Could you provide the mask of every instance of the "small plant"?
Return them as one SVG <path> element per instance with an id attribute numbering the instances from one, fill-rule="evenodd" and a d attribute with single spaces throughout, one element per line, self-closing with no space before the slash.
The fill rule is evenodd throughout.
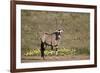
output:
<path id="1" fill-rule="evenodd" d="M 38 49 L 25 49 L 27 50 L 24 54 L 24 56 L 39 56 L 40 54 L 40 50 Z"/>
<path id="2" fill-rule="evenodd" d="M 86 55 L 89 55 L 90 53 L 89 49 L 83 48 L 74 48 L 70 49 L 64 48 L 60 48 L 58 51 L 58 55 L 56 56 L 61 56 L 74 55 L 84 55 L 82 54 Z M 41 54 L 40 50 L 38 49 L 31 49 L 27 48 L 26 50 L 25 48 L 24 55 L 25 56 L 40 56 Z M 46 49 L 44 53 L 45 53 L 46 56 L 52 56 L 56 55 L 54 50 L 53 52 L 51 49 Z M 52 52 L 52 53 L 51 54 L 51 52 Z"/>

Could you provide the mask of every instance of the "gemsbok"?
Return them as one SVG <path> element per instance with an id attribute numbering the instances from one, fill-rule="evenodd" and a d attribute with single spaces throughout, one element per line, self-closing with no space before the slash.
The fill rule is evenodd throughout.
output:
<path id="1" fill-rule="evenodd" d="M 44 59 L 45 59 L 44 56 L 45 56 L 44 52 L 47 46 L 51 46 L 51 50 L 53 51 L 54 49 L 57 56 L 57 53 L 58 47 L 60 43 L 61 35 L 63 31 L 62 29 L 58 30 L 54 31 L 56 32 L 50 33 L 43 33 L 41 37 L 41 48 L 40 49 L 41 53 L 41 57 Z"/>

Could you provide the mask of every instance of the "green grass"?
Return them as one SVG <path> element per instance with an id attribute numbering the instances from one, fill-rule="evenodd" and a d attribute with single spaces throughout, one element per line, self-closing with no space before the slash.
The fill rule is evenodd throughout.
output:
<path id="1" fill-rule="evenodd" d="M 89 49 L 83 48 L 75 48 L 71 49 L 64 48 L 60 49 L 59 48 L 57 56 L 61 56 L 74 55 L 89 55 L 90 53 Z M 41 54 L 39 49 L 31 49 L 27 48 L 29 49 L 24 49 L 24 54 L 23 52 L 24 56 L 40 56 Z M 56 55 L 54 50 L 53 53 L 51 53 L 52 51 L 50 49 L 46 49 L 45 51 L 45 55 L 48 56 L 52 56 Z"/>

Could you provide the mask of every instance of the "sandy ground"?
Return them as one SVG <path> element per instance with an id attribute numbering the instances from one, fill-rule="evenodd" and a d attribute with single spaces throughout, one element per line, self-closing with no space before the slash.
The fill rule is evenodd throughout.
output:
<path id="1" fill-rule="evenodd" d="M 78 60 L 85 60 L 89 59 L 89 56 L 83 55 L 80 55 L 76 56 L 46 56 L 45 59 L 44 59 L 39 56 L 22 56 L 21 62 L 24 63 L 25 63 L 28 62 L 26 63 L 31 62 L 40 62 L 53 61 L 65 61 Z"/>

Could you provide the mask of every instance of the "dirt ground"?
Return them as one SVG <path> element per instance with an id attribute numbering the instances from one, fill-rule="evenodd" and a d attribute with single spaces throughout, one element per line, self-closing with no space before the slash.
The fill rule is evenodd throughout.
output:
<path id="1" fill-rule="evenodd" d="M 71 56 L 46 56 L 45 59 L 43 59 L 39 56 L 22 56 L 21 62 L 23 63 L 34 62 L 40 62 L 53 61 L 65 61 L 78 60 L 85 60 L 89 59 L 89 56 L 83 55 L 73 56 L 69 55 Z"/>

